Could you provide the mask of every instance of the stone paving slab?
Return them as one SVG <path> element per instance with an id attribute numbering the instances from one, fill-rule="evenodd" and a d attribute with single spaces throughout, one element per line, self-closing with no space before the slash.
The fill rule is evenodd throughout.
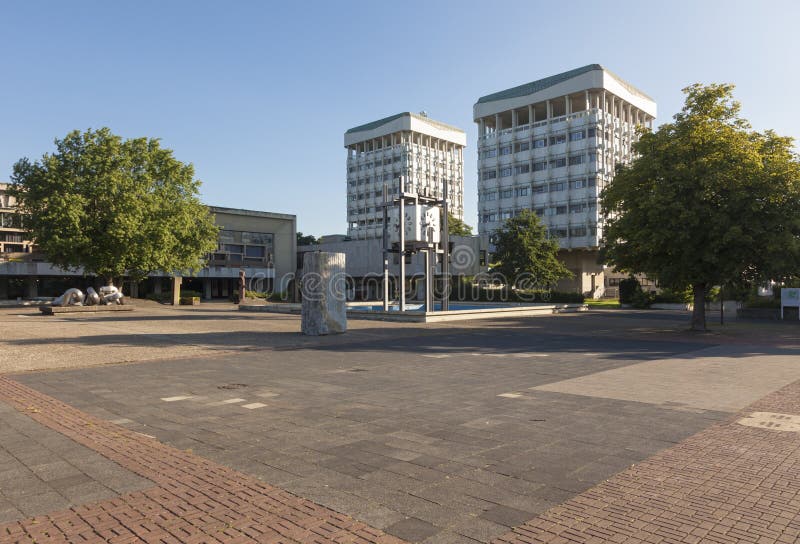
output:
<path id="1" fill-rule="evenodd" d="M 239 353 L 236 357 L 212 357 L 21 375 L 16 379 L 98 417 L 127 421 L 121 425 L 182 449 L 186 449 L 361 520 L 398 537 L 435 542 L 455 536 L 485 543 L 532 517 L 721 419 L 725 414 L 558 393 L 529 391 L 529 387 L 608 369 L 630 366 L 660 355 L 684 353 L 704 346 L 690 343 L 583 338 L 515 331 L 447 331 L 418 338 L 375 335 L 367 341 L 357 336 L 341 344 Z M 265 406 L 251 410 L 243 406 L 258 402 Z M 501 395 L 519 390 L 512 398 Z"/>
<path id="2" fill-rule="evenodd" d="M 0 543 L 91 542 L 181 542 L 342 543 L 375 543 L 398 544 L 402 541 L 344 515 L 230 469 L 91 416 L 6 378 L 0 377 L 0 399 L 32 419 L 95 451 L 125 468 L 153 482 L 156 486 L 113 498 L 0 525 Z"/>
<path id="3" fill-rule="evenodd" d="M 0 340 L 0 373 L 72 367 L 80 367 L 184 357 L 224 355 L 234 357 L 240 353 L 268 349 L 289 349 L 308 346 L 329 346 L 334 349 L 355 343 L 367 343 L 374 339 L 437 336 L 446 337 L 449 331 L 469 331 L 479 334 L 489 332 L 501 335 L 523 328 L 546 333 L 583 335 L 589 329 L 596 338 L 637 335 L 681 342 L 685 341 L 686 319 L 674 312 L 632 313 L 636 320 L 633 326 L 627 313 L 592 312 L 535 318 L 516 318 L 452 324 L 430 324 L 426 325 L 350 320 L 347 334 L 314 338 L 300 336 L 300 321 L 297 316 L 238 312 L 233 304 L 204 304 L 198 307 L 171 307 L 137 299 L 134 313 L 82 314 L 42 317 L 35 308 L 17 309 L 0 308 L 0 325 L 4 332 Z M 773 327 L 769 331 L 770 340 L 780 336 Z M 715 337 L 698 340 L 714 343 Z"/>
<path id="4" fill-rule="evenodd" d="M 92 450 L 75 442 L 55 431 L 42 426 L 23 413 L 6 404 L 0 403 L 0 523 L 45 514 L 51 511 L 114 497 L 120 494 L 152 487 L 154 483 L 123 468 Z"/>
<path id="5" fill-rule="evenodd" d="M 755 403 L 725 423 L 715 425 L 693 436 L 527 522 L 497 540 L 495 544 L 582 544 L 619 543 L 727 543 L 790 544 L 800 541 L 800 440 L 797 433 L 741 425 L 737 421 L 756 411 L 800 415 L 800 382 L 795 382 Z"/>
<path id="6" fill-rule="evenodd" d="M 98 540 L 163 538 L 174 541 L 236 539 L 264 541 L 294 538 L 325 541 L 331 535 L 307 528 L 336 510 L 373 526 L 371 534 L 443 542 L 490 542 L 527 516 L 536 519 L 555 506 L 593 491 L 595 485 L 690 436 L 729 415 L 669 400 L 659 404 L 539 390 L 535 388 L 600 372 L 637 367 L 658 359 L 689 358 L 720 339 L 712 334 L 696 337 L 682 333 L 685 323 L 666 313 L 607 312 L 545 319 L 491 321 L 440 328 L 357 323 L 347 335 L 311 341 L 297 336 L 297 318 L 250 319 L 210 310 L 148 310 L 133 316 L 47 318 L 47 331 L 29 317 L 0 312 L 6 334 L 0 342 L 1 370 L 156 359 L 160 362 L 18 376 L 21 381 L 94 415 L 91 421 L 116 421 L 126 449 L 140 443 L 159 448 L 126 460 L 82 426 L 60 421 L 48 423 L 140 475 L 161 474 L 173 479 L 153 482 L 157 487 L 13 525 L 19 535 L 64 534 L 63 528 Z M 245 500 L 201 469 L 200 481 L 180 479 L 199 470 L 152 465 L 165 447 L 179 457 L 239 468 L 259 491 Z M 304 519 L 303 532 L 284 535 L 285 511 L 261 505 L 272 492 L 315 504 L 322 510 Z M 797 349 L 796 329 L 769 327 L 762 336 Z M 747 358 L 758 353 L 735 331 L 738 352 Z M 613 522 L 614 507 L 592 521 L 599 529 Z M 741 490 L 731 488 L 718 500 L 736 502 Z M 701 374 L 707 388 L 717 385 L 713 371 Z M 758 411 L 778 413 L 777 400 Z M 579 538 L 564 531 L 551 542 Z M 671 519 L 673 511 L 650 514 Z M 615 533 L 600 542 L 625 538 Z M 696 535 L 677 534 L 687 543 Z M 351 538 L 352 531 L 342 530 L 341 539 Z M 728 534 L 728 542 L 748 541 Z M 680 393 L 679 380 L 668 391 Z M 248 512 L 229 514 L 239 505 Z M 663 467 L 668 481 L 674 468 Z M 171 448 L 142 435 L 155 436 Z M 205 485 L 222 491 L 205 493 Z M 225 532 L 231 522 L 236 532 Z"/>
<path id="7" fill-rule="evenodd" d="M 800 379 L 799 349 L 773 349 L 743 350 L 738 346 L 715 346 L 698 351 L 621 368 L 611 369 L 584 376 L 537 386 L 533 390 L 556 392 L 691 408 L 729 412 L 736 412 L 773 391 Z"/>
<path id="8" fill-rule="evenodd" d="M 513 530 L 494 540 L 492 544 L 719 543 L 789 544 L 800 540 L 800 442 L 797 432 L 741 426 L 740 419 L 755 412 L 780 413 L 800 417 L 800 381 L 758 401 L 729 420 L 711 427 L 523 523 L 527 512 L 508 507 L 494 507 L 467 522 L 468 534 L 437 530 L 433 523 L 411 515 L 390 524 L 393 531 L 409 540 L 436 543 L 481 541 L 498 528 L 519 523 Z M 40 423 L 93 448 L 104 455 L 152 480 L 156 486 L 110 499 L 0 526 L 0 542 L 275 542 L 398 543 L 402 541 L 335 512 L 198 457 L 174 449 L 88 415 L 8 379 L 0 377 L 0 399 Z"/>

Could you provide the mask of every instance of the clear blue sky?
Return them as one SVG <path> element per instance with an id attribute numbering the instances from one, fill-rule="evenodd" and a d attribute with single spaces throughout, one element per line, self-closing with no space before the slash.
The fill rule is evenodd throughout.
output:
<path id="1" fill-rule="evenodd" d="M 545 2 L 432 1 L 426 2 L 203 2 L 195 1 L 75 2 L 0 1 L 0 181 L 10 177 L 12 164 L 22 156 L 37 158 L 53 148 L 52 141 L 71 130 L 107 126 L 120 135 L 158 137 L 183 161 L 194 163 L 205 200 L 209 204 L 298 214 L 298 229 L 315 235 L 346 232 L 344 130 L 400 111 L 427 111 L 431 117 L 466 129 L 468 136 L 465 171 L 466 220 L 476 224 L 476 129 L 471 117 L 473 104 L 479 96 L 587 64 L 599 62 L 652 96 L 658 103 L 660 123 L 668 119 L 682 106 L 681 88 L 693 82 L 735 82 L 744 114 L 757 129 L 773 128 L 781 134 L 800 137 L 800 1 Z"/>

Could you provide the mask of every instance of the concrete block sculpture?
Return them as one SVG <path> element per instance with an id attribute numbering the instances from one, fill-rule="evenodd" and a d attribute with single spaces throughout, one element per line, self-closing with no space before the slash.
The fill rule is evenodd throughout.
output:
<path id="1" fill-rule="evenodd" d="M 302 333 L 308 335 L 322 335 L 344 333 L 347 327 L 346 308 L 346 290 L 345 253 L 318 252 L 305 252 L 301 281 L 302 304 L 301 327 Z"/>

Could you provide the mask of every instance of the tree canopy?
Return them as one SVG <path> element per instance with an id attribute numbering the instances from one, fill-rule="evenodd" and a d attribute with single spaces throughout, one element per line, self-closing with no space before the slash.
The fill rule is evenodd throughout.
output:
<path id="1" fill-rule="evenodd" d="M 310 245 L 319 244 L 319 239 L 312 235 L 305 235 L 299 231 L 296 233 L 297 243 L 298 246 L 305 245 Z"/>
<path id="2" fill-rule="evenodd" d="M 452 236 L 472 236 L 472 227 L 464 222 L 464 221 L 455 217 L 452 213 L 448 212 L 448 234 Z"/>
<path id="3" fill-rule="evenodd" d="M 705 330 L 704 294 L 713 285 L 783 279 L 800 272 L 800 163 L 793 150 L 791 138 L 781 137 L 770 131 L 758 133 L 739 114 L 741 105 L 732 98 L 733 84 L 695 85 L 685 88 L 685 105 L 670 123 L 661 126 L 656 132 L 644 131 L 633 147 L 636 157 L 629 165 L 619 168 L 613 180 L 602 192 L 601 209 L 606 219 L 603 255 L 606 262 L 623 271 L 646 274 L 658 281 L 659 285 L 676 289 L 692 288 L 694 295 L 693 329 Z"/>
<path id="4" fill-rule="evenodd" d="M 198 199 L 199 181 L 194 179 L 194 166 L 176 160 L 171 150 L 162 148 L 158 139 L 139 138 L 124 140 L 106 128 L 83 132 L 73 131 L 63 139 L 55 139 L 56 151 L 34 162 L 24 157 L 14 165 L 11 191 L 18 199 L 25 226 L 31 233 L 38 248 L 44 252 L 50 262 L 65 270 L 83 269 L 84 273 L 109 279 L 126 275 L 139 280 L 154 271 L 187 274 L 204 267 L 204 256 L 216 248 L 218 230 L 209 209 Z"/>
<path id="5" fill-rule="evenodd" d="M 537 216 L 529 210 L 522 210 L 518 215 L 507 220 L 501 230 L 496 233 L 494 239 L 495 250 L 492 255 L 494 264 L 493 269 L 504 277 L 507 284 L 521 288 L 548 288 L 561 279 L 573 276 L 557 256 L 559 248 L 556 240 L 548 238 L 546 229 Z"/>

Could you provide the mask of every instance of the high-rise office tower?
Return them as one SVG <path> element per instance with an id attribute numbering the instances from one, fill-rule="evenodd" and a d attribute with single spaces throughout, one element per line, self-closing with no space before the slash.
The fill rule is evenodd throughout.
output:
<path id="1" fill-rule="evenodd" d="M 345 132 L 344 143 L 347 150 L 347 204 L 348 236 L 355 239 L 379 238 L 383 234 L 383 213 L 381 208 L 384 184 L 388 188 L 390 196 L 399 194 L 400 190 L 425 196 L 442 198 L 444 185 L 448 183 L 448 204 L 450 212 L 459 219 L 463 219 L 463 150 L 466 144 L 466 134 L 460 129 L 428 118 L 426 114 L 405 112 L 353 128 Z"/>
<path id="2" fill-rule="evenodd" d="M 563 251 L 560 255 L 576 277 L 563 286 L 591 293 L 602 285 L 602 266 L 597 264 L 597 253 L 602 233 L 602 224 L 598 203 L 600 192 L 613 176 L 617 164 L 630 161 L 637 126 L 651 127 L 656 114 L 656 103 L 644 93 L 598 64 L 593 64 L 481 97 L 473 107 L 473 117 L 478 126 L 478 232 L 489 237 L 506 221 L 525 208 L 534 211 L 546 225 L 550 236 L 557 239 Z"/>

